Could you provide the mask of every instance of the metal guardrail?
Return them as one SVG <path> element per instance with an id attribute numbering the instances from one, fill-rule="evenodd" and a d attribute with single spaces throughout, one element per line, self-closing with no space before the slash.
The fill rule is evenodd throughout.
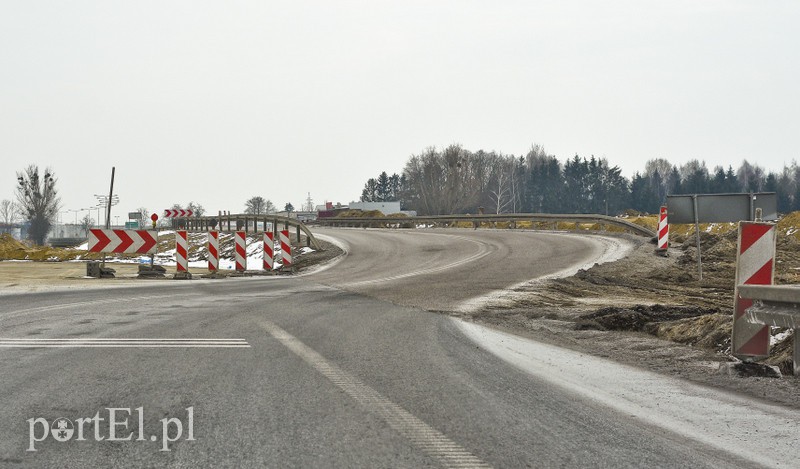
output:
<path id="1" fill-rule="evenodd" d="M 222 232 L 245 231 L 246 233 L 258 231 L 258 225 L 260 221 L 263 227 L 271 222 L 274 232 L 278 231 L 278 225 L 283 225 L 287 230 L 289 226 L 294 226 L 296 230 L 296 237 L 299 243 L 301 231 L 307 238 L 307 244 L 317 250 L 325 250 L 304 223 L 294 219 L 282 216 L 272 215 L 232 214 L 218 216 L 204 216 L 175 219 L 175 223 L 183 222 L 187 231 L 196 232 L 200 231 L 205 232 L 214 228 Z"/>
<path id="2" fill-rule="evenodd" d="M 378 227 L 401 224 L 417 224 L 452 225 L 459 222 L 468 222 L 477 228 L 482 223 L 491 223 L 506 222 L 510 223 L 515 227 L 517 222 L 524 221 L 539 223 L 575 223 L 584 224 L 588 223 L 615 226 L 635 234 L 650 237 L 655 237 L 657 233 L 647 228 L 615 217 L 593 214 L 537 214 L 515 213 L 496 215 L 452 215 L 397 217 L 337 217 L 317 219 L 316 223 L 321 225 L 332 226 Z"/>
<path id="3" fill-rule="evenodd" d="M 745 318 L 751 323 L 793 329 L 793 372 L 796 377 L 800 376 L 800 339 L 798 335 L 800 331 L 800 286 L 750 285 L 740 285 L 738 289 L 740 298 L 752 299 L 754 303 L 751 307 L 745 310 Z"/>

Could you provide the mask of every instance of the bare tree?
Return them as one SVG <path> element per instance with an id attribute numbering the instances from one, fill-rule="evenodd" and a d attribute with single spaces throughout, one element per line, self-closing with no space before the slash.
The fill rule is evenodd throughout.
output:
<path id="1" fill-rule="evenodd" d="M 60 199 L 55 188 L 56 179 L 51 168 L 46 169 L 44 175 L 40 178 L 38 165 L 30 165 L 22 172 L 17 173 L 18 184 L 16 194 L 21 215 L 30 223 L 29 236 L 36 244 L 43 245 L 60 207 Z"/>
<path id="2" fill-rule="evenodd" d="M 192 211 L 193 212 L 193 216 L 199 217 L 204 215 L 205 211 L 204 207 L 200 204 L 193 201 L 190 201 L 187 205 L 187 209 Z"/>
<path id="3" fill-rule="evenodd" d="M 150 219 L 150 215 L 148 209 L 144 207 L 139 207 L 136 211 L 138 214 L 139 226 L 141 230 L 146 227 Z"/>
<path id="4" fill-rule="evenodd" d="M 766 175 L 764 169 L 756 164 L 757 165 L 752 165 L 745 159 L 737 171 L 737 178 L 740 185 L 740 189 L 744 192 L 759 192 L 763 190 L 766 180 Z"/>
<path id="5" fill-rule="evenodd" d="M 494 206 L 494 212 L 497 214 L 504 213 L 509 205 L 511 204 L 510 189 L 510 183 L 509 179 L 504 171 L 500 171 L 496 176 L 494 186 L 489 190 L 490 196 Z"/>
<path id="6" fill-rule="evenodd" d="M 245 213 L 249 214 L 258 215 L 267 213 L 266 210 L 266 201 L 263 197 L 259 196 L 254 196 L 247 200 L 245 204 Z"/>
<path id="7" fill-rule="evenodd" d="M 0 220 L 2 220 L 3 226 L 3 232 L 9 232 L 12 226 L 17 220 L 17 208 L 16 204 L 12 200 L 5 199 L 0 202 Z"/>
<path id="8" fill-rule="evenodd" d="M 80 226 L 86 236 L 88 237 L 89 232 L 95 225 L 95 219 L 91 218 L 89 214 L 86 214 L 80 221 Z"/>

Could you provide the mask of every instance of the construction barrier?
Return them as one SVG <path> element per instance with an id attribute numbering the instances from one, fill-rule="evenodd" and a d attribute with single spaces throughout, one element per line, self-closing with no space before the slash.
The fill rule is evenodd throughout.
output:
<path id="1" fill-rule="evenodd" d="M 88 244 L 88 252 L 150 254 L 156 252 L 158 235 L 155 231 L 137 230 L 105 229 L 91 229 Z"/>
<path id="2" fill-rule="evenodd" d="M 744 285 L 773 285 L 774 273 L 774 261 L 776 249 L 776 229 L 774 224 L 758 222 L 739 222 L 734 305 L 734 317 L 732 339 L 732 354 L 742 360 L 762 359 L 768 356 L 770 341 L 769 327 L 763 325 L 750 323 L 745 316 L 746 310 L 753 305 L 753 300 L 740 297 L 739 286 Z"/>
<path id="3" fill-rule="evenodd" d="M 208 253 L 207 257 L 208 263 L 208 270 L 213 273 L 219 270 L 219 231 L 208 231 Z"/>
<path id="4" fill-rule="evenodd" d="M 667 207 L 663 206 L 660 209 L 659 223 L 658 228 L 658 250 L 664 251 L 668 250 L 669 229 L 667 213 Z"/>
<path id="5" fill-rule="evenodd" d="M 246 269 L 246 233 L 243 231 L 235 231 L 235 270 L 243 273 Z"/>
<path id="6" fill-rule="evenodd" d="M 176 233 L 176 252 L 177 272 L 188 272 L 188 246 L 187 231 L 183 230 L 178 230 Z"/>
<path id="7" fill-rule="evenodd" d="M 274 234 L 271 232 L 264 232 L 263 241 L 263 269 L 269 271 L 274 270 Z"/>
<path id="8" fill-rule="evenodd" d="M 282 253 L 282 257 L 283 267 L 288 267 L 292 265 L 292 249 L 289 237 L 289 230 L 280 230 L 280 242 Z"/>

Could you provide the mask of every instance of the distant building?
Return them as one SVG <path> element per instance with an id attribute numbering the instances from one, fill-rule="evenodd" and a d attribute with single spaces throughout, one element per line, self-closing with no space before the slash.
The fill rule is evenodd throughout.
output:
<path id="1" fill-rule="evenodd" d="M 374 211 L 379 211 L 386 215 L 401 213 L 403 213 L 400 207 L 400 202 L 353 202 L 349 204 L 349 210 Z"/>

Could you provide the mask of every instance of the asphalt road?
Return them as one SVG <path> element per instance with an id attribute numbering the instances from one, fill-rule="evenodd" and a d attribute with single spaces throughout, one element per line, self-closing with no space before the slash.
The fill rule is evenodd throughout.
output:
<path id="1" fill-rule="evenodd" d="M 142 287 L 0 296 L 0 467 L 700 467 L 751 467 L 760 462 L 641 417 L 592 397 L 591 391 L 572 392 L 567 385 L 489 351 L 494 345 L 466 335 L 462 326 L 448 316 L 424 310 L 448 309 L 500 288 L 593 261 L 610 247 L 601 240 L 571 236 L 467 230 L 419 232 L 324 229 L 323 234 L 337 239 L 349 252 L 343 259 L 313 274 L 294 278 L 262 278 L 180 282 L 151 282 Z M 132 441 L 110 441 L 109 408 L 117 408 L 113 436 Z M 544 351 L 536 359 L 558 362 L 557 351 Z M 70 419 L 64 430 L 57 426 L 58 418 Z M 83 442 L 76 437 L 79 425 L 83 430 Z M 45 425 L 55 430 L 46 436 Z"/>

